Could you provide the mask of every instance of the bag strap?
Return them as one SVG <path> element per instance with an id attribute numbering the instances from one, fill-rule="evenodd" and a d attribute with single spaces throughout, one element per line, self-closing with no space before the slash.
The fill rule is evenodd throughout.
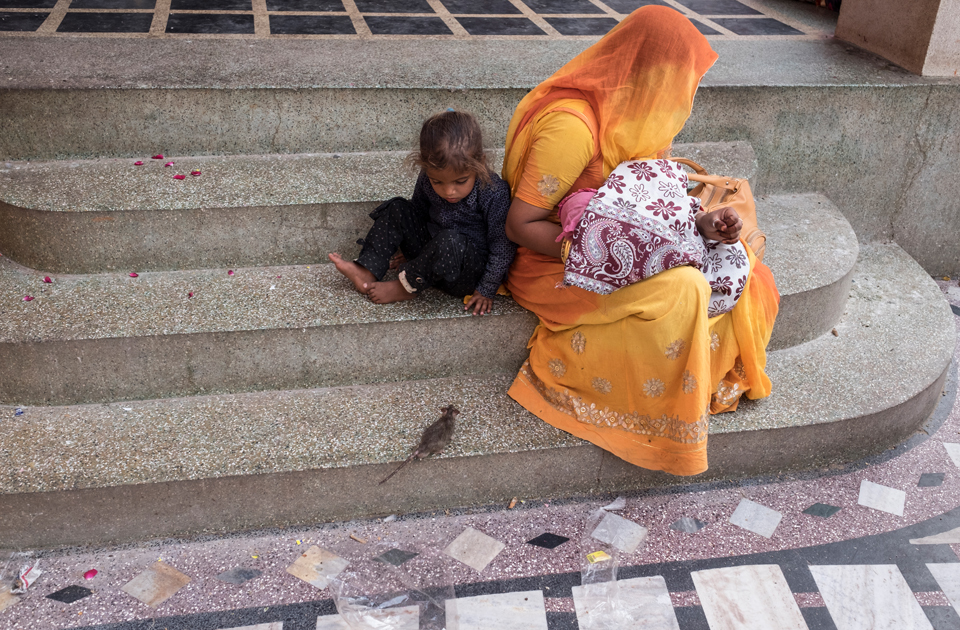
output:
<path id="1" fill-rule="evenodd" d="M 685 158 L 668 158 L 672 161 L 686 165 L 693 169 L 696 172 L 688 174 L 688 179 L 699 183 L 700 185 L 690 193 L 697 196 L 703 188 L 703 185 L 708 185 L 732 191 L 738 190 L 741 186 L 742 179 L 740 179 L 708 174 L 705 168 L 693 161 Z"/>

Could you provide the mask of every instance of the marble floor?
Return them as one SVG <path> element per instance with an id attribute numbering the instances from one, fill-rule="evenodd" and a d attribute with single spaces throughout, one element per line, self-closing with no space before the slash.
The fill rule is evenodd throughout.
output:
<path id="1" fill-rule="evenodd" d="M 820 20 L 808 21 L 760 0 L 543 0 L 0 0 L 0 36 L 187 37 L 322 37 L 331 38 L 407 37 L 424 38 L 537 38 L 596 37 L 604 35 L 629 13 L 646 4 L 668 5 L 686 14 L 705 36 L 724 38 L 813 38 L 829 35 L 836 18 L 824 9 Z"/>
<path id="2" fill-rule="evenodd" d="M 160 540 L 122 547 L 49 551 L 5 550 L 0 557 L 2 578 L 7 584 L 22 566 L 36 566 L 35 581 L 23 595 L 0 594 L 0 630 L 28 628 L 122 630 L 168 629 L 323 630 L 359 628 L 542 629 L 643 628 L 653 630 L 807 629 L 811 630 L 960 629 L 960 403 L 957 399 L 958 350 L 939 406 L 919 434 L 875 458 L 806 473 L 595 498 L 517 499 L 515 504 L 236 534 L 212 532 L 196 540 Z M 960 330 L 960 288 L 956 280 L 936 279 L 952 306 Z"/>

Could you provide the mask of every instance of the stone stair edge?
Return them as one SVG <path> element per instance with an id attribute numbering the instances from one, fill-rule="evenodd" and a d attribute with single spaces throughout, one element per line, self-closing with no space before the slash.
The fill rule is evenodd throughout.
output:
<path id="1" fill-rule="evenodd" d="M 421 428 L 440 413 L 435 408 L 451 402 L 463 404 L 460 439 L 448 453 L 448 458 L 573 447 L 584 444 L 538 421 L 505 396 L 512 373 L 400 383 L 292 391 L 265 392 L 54 407 L 26 407 L 23 417 L 0 424 L 0 443 L 8 464 L 0 475 L 2 492 L 35 492 L 93 486 L 117 475 L 130 475 L 125 483 L 154 483 L 174 479 L 149 470 L 163 461 L 180 477 L 243 475 L 277 471 L 264 463 L 285 460 L 279 472 L 384 463 L 402 459 Z M 770 352 L 768 369 L 775 386 L 767 400 L 742 403 L 739 411 L 711 417 L 711 436 L 749 434 L 777 442 L 777 431 L 801 429 L 844 431 L 847 420 L 887 416 L 883 422 L 894 425 L 877 438 L 869 422 L 850 429 L 861 443 L 910 432 L 933 410 L 924 394 L 946 374 L 956 339 L 955 321 L 934 282 L 896 245 L 867 246 L 855 277 L 858 286 L 837 338 L 829 334 L 799 347 Z M 36 476 L 31 487 L 21 476 L 25 471 L 33 475 L 40 463 L 47 468 L 34 474 L 50 476 L 45 486 Z M 899 282 L 888 282 L 881 272 L 892 267 L 898 272 Z M 107 475 L 95 472 L 100 465 L 117 468 Z M 140 453 L 121 442 L 136 439 Z M 13 407 L 0 406 L 1 415 L 12 416 Z M 884 387 L 895 373 L 897 387 Z M 100 445 L 98 430 L 109 433 Z M 104 450 L 119 449 L 116 459 Z M 317 441 L 320 432 L 330 440 Z M 335 402 L 318 404 L 325 397 Z"/>
<path id="2" fill-rule="evenodd" d="M 410 151 L 358 151 L 330 153 L 177 156 L 164 154 L 161 160 L 146 154 L 138 159 L 120 158 L 8 161 L 0 163 L 0 202 L 16 208 L 56 212 L 102 212 L 203 209 L 373 202 L 399 195 L 410 196 L 417 173 L 403 162 Z M 701 161 L 710 172 L 749 179 L 757 173 L 756 157 L 749 143 L 742 141 L 679 143 L 674 146 L 674 155 Z M 504 152 L 502 148 L 487 149 L 491 169 L 500 173 Z M 181 181 L 172 179 L 177 173 L 186 177 Z M 200 170 L 199 176 L 189 175 Z"/>

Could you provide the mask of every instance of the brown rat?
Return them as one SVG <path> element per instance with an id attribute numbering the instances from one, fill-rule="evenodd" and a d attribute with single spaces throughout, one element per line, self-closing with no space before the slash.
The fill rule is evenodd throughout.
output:
<path id="1" fill-rule="evenodd" d="M 389 475 L 377 485 L 381 485 L 392 477 L 402 468 L 414 458 L 421 459 L 429 455 L 442 453 L 444 448 L 451 442 L 455 427 L 455 419 L 459 412 L 454 406 L 450 405 L 441 409 L 443 415 L 436 421 L 424 430 L 418 445 L 407 459 L 402 463 Z"/>

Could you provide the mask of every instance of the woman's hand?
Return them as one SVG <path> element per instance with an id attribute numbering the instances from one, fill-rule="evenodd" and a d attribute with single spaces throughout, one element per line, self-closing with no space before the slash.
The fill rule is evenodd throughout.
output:
<path id="1" fill-rule="evenodd" d="M 484 315 L 488 313 L 492 310 L 493 300 L 484 296 L 477 292 L 472 295 L 464 310 L 468 311 L 473 307 L 473 315 Z"/>
<path id="2" fill-rule="evenodd" d="M 709 240 L 721 241 L 726 244 L 732 244 L 738 242 L 743 223 L 738 214 L 733 208 L 725 207 L 713 211 L 701 214 L 697 220 L 697 228 L 702 237 Z"/>
<path id="3" fill-rule="evenodd" d="M 561 244 L 555 241 L 561 232 L 561 226 L 546 219 L 552 211 L 534 206 L 514 197 L 509 209 L 505 226 L 507 237 L 515 243 L 542 254 L 560 258 Z"/>

